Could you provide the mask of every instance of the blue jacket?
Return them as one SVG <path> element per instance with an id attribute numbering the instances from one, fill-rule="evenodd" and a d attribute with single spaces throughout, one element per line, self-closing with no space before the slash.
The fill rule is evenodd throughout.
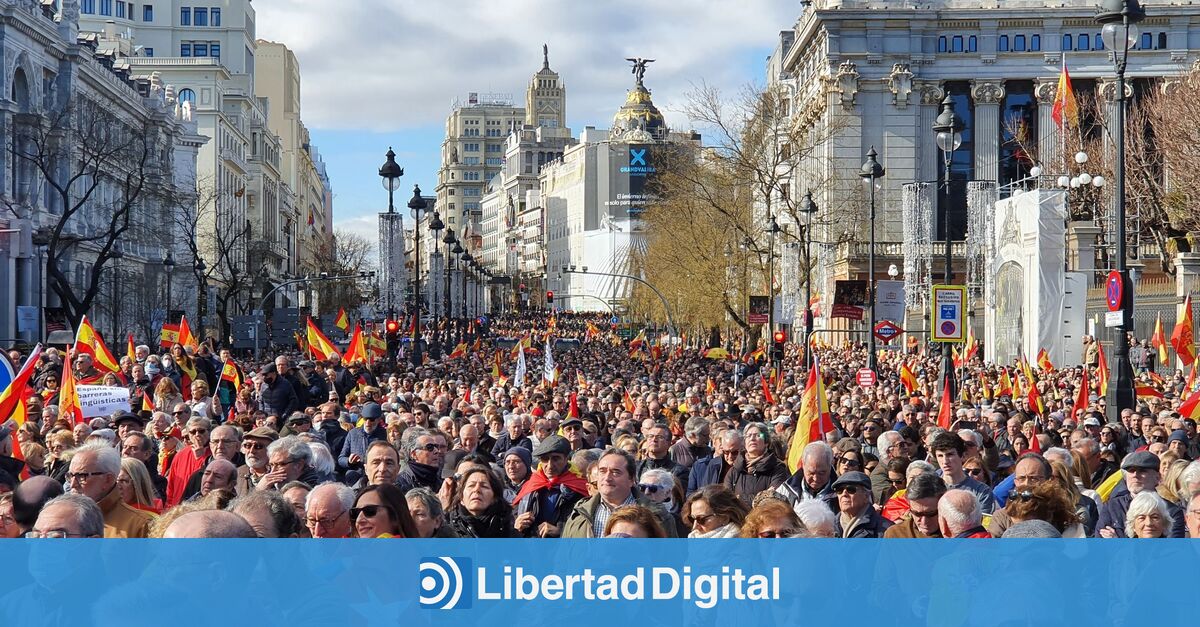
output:
<path id="1" fill-rule="evenodd" d="M 689 495 L 705 486 L 721 482 L 721 472 L 724 467 L 723 457 L 710 455 L 696 460 L 689 474 L 686 493 Z"/>
<path id="2" fill-rule="evenodd" d="M 1111 527 L 1119 538 L 1126 538 L 1126 515 L 1133 496 L 1122 483 L 1114 491 L 1108 500 L 1101 506 L 1099 518 L 1094 528 L 1098 531 L 1106 527 Z M 1185 538 L 1186 526 L 1183 508 L 1174 503 L 1166 502 L 1173 522 L 1170 528 L 1166 532 L 1166 537 L 1175 538 Z"/>
<path id="3" fill-rule="evenodd" d="M 386 440 L 387 433 L 381 422 L 373 432 L 367 433 L 364 427 L 356 427 L 347 433 L 342 445 L 338 460 L 338 466 L 344 470 L 358 470 L 362 468 L 362 461 L 352 466 L 349 462 L 349 455 L 356 454 L 365 461 L 367 448 L 374 440 Z"/>

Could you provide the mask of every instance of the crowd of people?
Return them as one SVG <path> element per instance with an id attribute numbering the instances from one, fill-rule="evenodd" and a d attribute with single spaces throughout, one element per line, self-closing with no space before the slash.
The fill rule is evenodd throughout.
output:
<path id="1" fill-rule="evenodd" d="M 1195 420 L 1179 412 L 1195 386 L 1185 372 L 1138 375 L 1156 393 L 1117 413 L 1105 408 L 1101 364 L 1085 346 L 1085 365 L 1058 368 L 986 363 L 976 354 L 963 363 L 952 407 L 942 408 L 938 353 L 919 347 L 881 353 L 876 386 L 860 387 L 854 375 L 868 360 L 863 346 L 814 346 L 830 426 L 814 437 L 807 360 L 801 346 L 790 345 L 779 364 L 761 350 L 734 350 L 732 359 L 710 359 L 705 339 L 618 338 L 608 315 L 543 312 L 502 316 L 471 328 L 465 356 L 442 355 L 413 366 L 403 353 L 370 364 L 284 352 L 267 362 L 238 361 L 225 350 L 174 345 L 160 355 L 142 345 L 120 360 L 120 373 L 101 373 L 87 351 L 42 350 L 23 397 L 23 416 L 0 416 L 0 537 L 625 538 L 779 538 L 1200 537 L 1200 439 Z M 108 416 L 73 421 L 58 405 L 65 358 L 76 380 L 129 387 L 131 407 Z M 8 356 L 18 367 L 28 356 L 15 348 Z M 552 339 L 578 340 L 556 351 Z"/>

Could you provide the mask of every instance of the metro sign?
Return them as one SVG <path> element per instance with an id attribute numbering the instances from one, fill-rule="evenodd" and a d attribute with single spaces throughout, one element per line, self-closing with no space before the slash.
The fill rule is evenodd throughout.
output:
<path id="1" fill-rule="evenodd" d="M 874 327 L 874 336 L 884 343 L 888 343 L 900 335 L 904 330 L 889 320 L 883 320 Z"/>

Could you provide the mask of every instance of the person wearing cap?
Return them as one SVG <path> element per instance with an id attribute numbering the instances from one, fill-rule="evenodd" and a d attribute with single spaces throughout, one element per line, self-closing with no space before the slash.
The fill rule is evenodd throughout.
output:
<path id="1" fill-rule="evenodd" d="M 832 483 L 832 488 L 837 497 L 837 501 L 840 512 L 837 517 L 835 531 L 836 537 L 847 538 L 881 538 L 893 523 L 880 515 L 873 506 L 873 500 L 870 477 L 856 470 L 844 474 Z"/>
<path id="2" fill-rule="evenodd" d="M 570 417 L 560 424 L 560 431 L 562 435 L 567 441 L 572 453 L 588 447 L 583 439 L 583 425 L 582 420 L 577 417 Z"/>
<path id="3" fill-rule="evenodd" d="M 532 452 L 527 448 L 515 446 L 504 453 L 501 460 L 504 472 L 502 478 L 504 486 L 504 498 L 508 503 L 513 503 L 524 484 L 532 474 Z"/>
<path id="4" fill-rule="evenodd" d="M 246 433 L 241 444 L 241 449 L 245 462 L 237 468 L 237 475 L 234 487 L 235 491 L 239 496 L 253 492 L 259 482 L 268 472 L 269 459 L 267 453 L 267 447 L 279 437 L 277 432 L 267 427 L 258 427 Z"/>
<path id="5" fill-rule="evenodd" d="M 338 458 L 338 467 L 345 473 L 347 483 L 352 484 L 361 476 L 367 449 L 371 442 L 378 440 L 387 440 L 387 433 L 382 424 L 382 408 L 378 403 L 370 402 L 362 406 L 360 413 L 363 422 L 362 426 L 354 428 L 347 433 L 342 445 Z"/>
<path id="6" fill-rule="evenodd" d="M 123 441 L 127 435 L 133 432 L 143 432 L 147 420 L 139 414 L 126 411 L 118 412 L 114 419 L 114 426 L 117 431 L 118 438 Z"/>
<path id="7" fill-rule="evenodd" d="M 1124 476 L 1124 485 L 1119 485 L 1115 488 L 1107 501 L 1102 505 L 1097 523 L 1098 535 L 1104 538 L 1126 538 L 1126 515 L 1130 504 L 1135 496 L 1143 492 L 1155 492 L 1161 479 L 1159 457 L 1147 451 L 1136 451 L 1126 456 L 1121 465 Z M 1172 520 L 1168 536 L 1175 538 L 1184 537 L 1186 528 L 1183 509 L 1173 502 L 1167 504 Z"/>
<path id="8" fill-rule="evenodd" d="M 588 496 L 588 482 L 569 465 L 570 444 L 559 435 L 550 435 L 541 441 L 533 451 L 532 458 L 537 459 L 539 463 L 537 468 L 524 483 L 510 502 L 514 504 L 515 528 L 527 537 L 559 537 L 576 504 Z"/>
<path id="9" fill-rule="evenodd" d="M 1168 451 L 1174 452 L 1180 459 L 1191 461 L 1192 457 L 1189 453 L 1189 441 L 1186 432 L 1181 428 L 1171 432 L 1168 441 Z"/>
<path id="10" fill-rule="evenodd" d="M 275 363 L 271 363 L 263 366 L 260 370 L 262 381 L 259 391 L 259 395 L 263 411 L 280 416 L 288 416 L 301 407 L 298 396 L 290 383 L 278 374 Z"/>

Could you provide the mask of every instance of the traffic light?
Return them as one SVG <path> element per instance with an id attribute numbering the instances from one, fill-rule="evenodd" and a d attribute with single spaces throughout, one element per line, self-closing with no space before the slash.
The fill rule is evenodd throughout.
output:
<path id="1" fill-rule="evenodd" d="M 547 289 L 546 296 L 546 301 L 548 305 L 553 305 L 554 299 L 554 292 Z"/>
<path id="2" fill-rule="evenodd" d="M 774 332 L 773 337 L 773 343 L 771 353 L 772 360 L 777 361 L 782 361 L 784 354 L 784 347 L 787 340 L 787 333 L 782 330 Z"/>
<path id="3" fill-rule="evenodd" d="M 394 359 L 399 347 L 399 341 L 400 321 L 388 318 L 385 322 L 385 330 L 386 348 L 389 359 Z"/>

